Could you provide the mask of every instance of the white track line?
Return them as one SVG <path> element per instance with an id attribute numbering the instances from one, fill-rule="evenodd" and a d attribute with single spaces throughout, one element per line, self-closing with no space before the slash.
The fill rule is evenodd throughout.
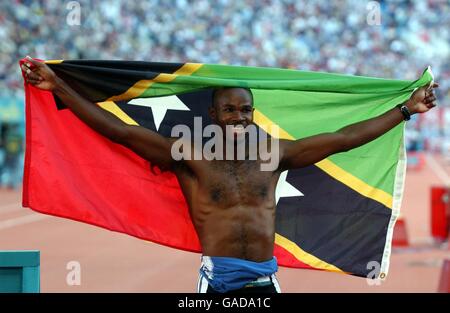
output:
<path id="1" fill-rule="evenodd" d="M 427 160 L 429 165 L 432 170 L 441 181 L 441 182 L 447 186 L 450 186 L 450 177 L 446 172 L 444 168 L 438 163 L 432 155 L 433 154 L 427 154 Z"/>
<path id="2" fill-rule="evenodd" d="M 19 211 L 23 209 L 24 209 L 20 203 L 11 203 L 9 204 L 8 204 L 0 206 L 0 214 L 2 213 L 6 213 L 15 211 Z"/>
<path id="3" fill-rule="evenodd" d="M 15 218 L 10 219 L 3 221 L 0 222 L 0 230 L 2 230 L 10 228 L 17 226 L 26 224 L 38 221 L 48 218 L 48 216 L 43 214 L 32 213 L 21 217 Z"/>

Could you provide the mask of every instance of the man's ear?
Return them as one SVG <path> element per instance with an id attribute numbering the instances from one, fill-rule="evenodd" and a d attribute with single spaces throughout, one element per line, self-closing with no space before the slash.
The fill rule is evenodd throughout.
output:
<path id="1" fill-rule="evenodd" d="M 208 109 L 208 111 L 210 118 L 214 121 L 216 121 L 216 111 L 214 106 L 210 106 Z"/>

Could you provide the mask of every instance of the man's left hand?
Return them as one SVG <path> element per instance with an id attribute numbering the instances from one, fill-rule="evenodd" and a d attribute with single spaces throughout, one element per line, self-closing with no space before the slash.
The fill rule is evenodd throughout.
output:
<path id="1" fill-rule="evenodd" d="M 419 113 L 423 113 L 428 111 L 436 106 L 435 99 L 436 101 L 436 97 L 434 93 L 434 88 L 437 88 L 439 85 L 436 83 L 431 84 L 433 85 L 424 86 L 420 88 L 413 93 L 411 97 L 406 104 L 411 114 Z"/>

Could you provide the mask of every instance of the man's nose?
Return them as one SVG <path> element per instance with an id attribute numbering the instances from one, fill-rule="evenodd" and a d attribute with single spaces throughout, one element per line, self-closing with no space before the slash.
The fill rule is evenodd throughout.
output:
<path id="1" fill-rule="evenodd" d="M 232 117 L 233 121 L 238 122 L 246 121 L 245 120 L 245 118 L 241 111 L 236 111 L 234 112 Z"/>

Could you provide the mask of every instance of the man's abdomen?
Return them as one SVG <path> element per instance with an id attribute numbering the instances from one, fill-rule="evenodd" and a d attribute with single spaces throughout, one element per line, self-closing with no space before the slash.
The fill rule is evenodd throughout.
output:
<path id="1" fill-rule="evenodd" d="M 242 206 L 223 209 L 223 208 L 212 209 L 203 219 L 195 219 L 194 223 L 201 242 L 204 255 L 211 256 L 225 256 L 245 259 L 257 262 L 261 262 L 271 259 L 273 255 L 274 235 L 274 208 L 257 208 Z"/>

